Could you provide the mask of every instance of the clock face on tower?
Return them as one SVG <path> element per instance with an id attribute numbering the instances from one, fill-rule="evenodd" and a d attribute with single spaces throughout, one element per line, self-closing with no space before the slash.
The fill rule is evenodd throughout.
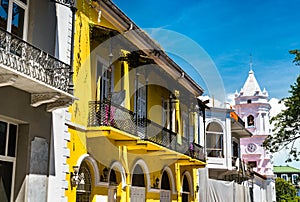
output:
<path id="1" fill-rule="evenodd" d="M 247 146 L 247 150 L 252 153 L 256 151 L 257 147 L 256 144 L 252 143 L 249 143 Z"/>

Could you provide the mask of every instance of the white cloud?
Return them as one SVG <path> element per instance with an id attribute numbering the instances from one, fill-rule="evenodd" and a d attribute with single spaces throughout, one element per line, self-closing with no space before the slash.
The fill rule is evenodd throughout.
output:
<path id="1" fill-rule="evenodd" d="M 235 99 L 234 101 L 235 97 L 235 93 L 229 93 L 228 95 L 227 93 L 226 102 L 230 104 L 231 107 L 232 105 L 232 108 L 235 104 Z"/>
<path id="2" fill-rule="evenodd" d="M 271 98 L 269 102 L 270 106 L 271 104 L 270 116 L 271 118 L 275 116 L 279 113 L 284 109 L 285 109 L 285 107 L 283 103 L 279 103 L 281 104 L 277 103 L 279 102 L 279 99 L 275 98 Z"/>

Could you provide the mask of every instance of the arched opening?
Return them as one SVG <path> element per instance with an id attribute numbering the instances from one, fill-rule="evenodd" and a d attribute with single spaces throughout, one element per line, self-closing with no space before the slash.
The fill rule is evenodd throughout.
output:
<path id="1" fill-rule="evenodd" d="M 108 183 L 109 181 L 108 198 L 108 202 L 116 202 L 121 200 L 121 197 L 119 193 L 118 192 L 118 188 L 120 184 L 121 180 L 121 176 L 120 172 L 117 171 L 113 169 L 111 169 L 109 174 Z"/>
<path id="2" fill-rule="evenodd" d="M 162 175 L 161 182 L 160 200 L 160 202 L 170 202 L 171 198 L 171 189 L 169 176 L 167 172 L 165 170 Z"/>
<path id="3" fill-rule="evenodd" d="M 141 166 L 137 164 L 134 169 L 132 176 L 132 185 L 130 195 L 131 199 L 134 199 L 134 201 L 145 201 L 145 181 L 145 175 Z"/>
<path id="4" fill-rule="evenodd" d="M 88 165 L 85 161 L 83 161 L 80 167 L 78 174 L 79 175 L 81 179 L 77 186 L 76 193 L 76 202 L 89 202 L 91 198 L 91 178 L 90 171 Z"/>
<path id="5" fill-rule="evenodd" d="M 167 190 L 171 190 L 170 187 L 170 182 L 168 174 L 166 171 L 164 171 L 162 176 L 161 185 L 161 189 Z"/>
<path id="6" fill-rule="evenodd" d="M 213 122 L 212 122 L 208 124 L 207 128 L 206 137 L 207 153 L 208 157 L 216 157 L 223 158 L 223 131 L 222 127 L 219 123 Z"/>
<path id="7" fill-rule="evenodd" d="M 190 192 L 188 179 L 187 179 L 186 175 L 184 175 L 182 189 L 182 202 L 188 202 L 189 200 L 189 196 Z"/>
<path id="8" fill-rule="evenodd" d="M 145 177 L 142 169 L 140 165 L 137 165 L 134 170 L 134 171 L 132 179 L 132 186 L 143 187 L 145 187 Z"/>
<path id="9" fill-rule="evenodd" d="M 250 126 L 251 127 L 252 126 L 253 128 L 254 124 L 254 116 L 253 115 L 249 115 L 247 118 L 247 122 L 248 128 Z"/>

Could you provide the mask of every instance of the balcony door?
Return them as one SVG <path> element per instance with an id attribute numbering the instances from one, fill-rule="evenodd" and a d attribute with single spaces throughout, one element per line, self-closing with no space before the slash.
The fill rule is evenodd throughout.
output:
<path id="1" fill-rule="evenodd" d="M 113 86 L 113 75 L 108 75 L 111 74 L 112 74 L 113 70 L 109 71 L 107 66 L 103 62 L 98 59 L 97 62 L 96 82 L 97 89 L 96 92 L 96 99 L 102 101 L 107 99 L 109 94 L 109 91 L 112 92 Z M 109 86 L 109 76 L 111 79 L 111 86 Z"/>
<path id="2" fill-rule="evenodd" d="M 27 31 L 26 32 L 27 22 L 26 24 L 28 13 L 28 4 L 27 0 L 1 0 L 0 7 L 0 27 L 5 30 L 21 38 L 22 39 L 26 39 Z"/>

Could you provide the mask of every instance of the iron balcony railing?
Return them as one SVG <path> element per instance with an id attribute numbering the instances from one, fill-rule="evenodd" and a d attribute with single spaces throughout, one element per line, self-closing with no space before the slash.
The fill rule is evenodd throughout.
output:
<path id="1" fill-rule="evenodd" d="M 34 80 L 42 82 L 55 88 L 59 89 L 63 91 L 68 92 L 69 86 L 69 78 L 71 69 L 70 65 L 68 65 L 59 60 L 45 52 L 24 41 L 18 37 L 0 28 L 0 64 L 4 65 L 9 69 L 15 70 L 21 74 L 26 75 L 30 77 Z"/>
<path id="2" fill-rule="evenodd" d="M 138 137 L 143 140 L 150 141 L 157 144 L 175 151 L 189 156 L 198 160 L 205 161 L 205 155 L 203 147 L 193 142 L 189 142 L 186 138 L 178 135 L 174 132 L 152 121 L 145 118 L 141 118 L 135 113 L 123 107 L 108 101 L 89 101 L 89 117 L 88 124 L 90 127 L 105 126 L 110 126 L 115 128 L 126 132 Z"/>

